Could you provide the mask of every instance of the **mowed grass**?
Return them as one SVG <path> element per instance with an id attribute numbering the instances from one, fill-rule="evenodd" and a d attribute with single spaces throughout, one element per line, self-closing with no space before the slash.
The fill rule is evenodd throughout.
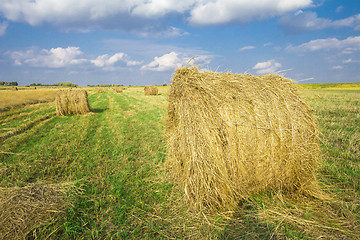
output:
<path id="1" fill-rule="evenodd" d="M 26 186 L 30 183 L 70 183 L 76 185 L 77 191 L 69 191 L 68 196 L 70 204 L 58 229 L 55 225 L 42 226 L 37 238 L 42 239 L 48 236 L 53 239 L 270 239 L 311 239 L 315 238 L 334 239 L 355 239 L 360 237 L 360 191 L 359 187 L 360 171 L 360 108 L 360 90 L 340 90 L 304 89 L 301 93 L 314 110 L 314 115 L 322 131 L 323 161 L 320 167 L 318 176 L 323 192 L 329 199 L 321 200 L 308 196 L 298 196 L 283 192 L 275 193 L 260 193 L 247 200 L 239 203 L 239 208 L 230 213 L 217 213 L 195 212 L 183 201 L 181 189 L 177 189 L 165 171 L 164 163 L 166 159 L 166 143 L 163 135 L 167 101 L 167 88 L 159 88 L 160 96 L 144 96 L 143 88 L 129 88 L 120 94 L 110 89 L 102 93 L 89 91 L 89 100 L 93 113 L 89 114 L 62 117 L 56 116 L 54 103 L 46 103 L 17 108 L 0 113 L 0 187 Z"/>

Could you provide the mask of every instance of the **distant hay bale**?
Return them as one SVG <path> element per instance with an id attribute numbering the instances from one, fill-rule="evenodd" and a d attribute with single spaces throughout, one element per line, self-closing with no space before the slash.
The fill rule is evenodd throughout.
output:
<path id="1" fill-rule="evenodd" d="M 88 96 L 86 90 L 60 90 L 56 97 L 56 109 L 57 115 L 62 116 L 74 114 L 85 114 L 91 111 L 90 110 L 90 109 L 88 101 Z"/>
<path id="2" fill-rule="evenodd" d="M 144 93 L 146 96 L 151 95 L 158 95 L 158 88 L 154 85 L 150 86 L 145 86 L 144 89 Z"/>
<path id="3" fill-rule="evenodd" d="M 104 89 L 97 89 L 97 93 L 104 93 Z"/>
<path id="4" fill-rule="evenodd" d="M 251 194 L 264 190 L 280 190 L 304 192 L 310 192 L 316 184 L 316 173 L 320 151 L 318 136 L 318 129 L 313 119 L 309 108 L 299 95 L 295 84 L 290 80 L 277 75 L 254 76 L 225 73 L 201 72 L 195 67 L 185 67 L 177 70 L 173 78 L 169 98 L 169 103 L 166 127 L 166 135 L 168 146 L 168 155 L 167 166 L 174 180 L 184 191 L 186 197 L 192 204 L 196 208 L 206 207 L 212 209 L 234 209 L 240 200 L 247 197 Z"/>
<path id="5" fill-rule="evenodd" d="M 116 87 L 118 88 L 114 88 L 114 91 L 117 93 L 122 93 L 123 92 L 123 88 L 121 87 Z"/>
<path id="6" fill-rule="evenodd" d="M 65 189 L 54 185 L 42 185 L 35 184 L 24 187 L 0 188 L 0 239 L 28 239 L 33 231 L 37 228 L 44 225 L 55 224 L 58 220 L 65 209 L 66 205 L 65 201 L 66 193 Z"/>

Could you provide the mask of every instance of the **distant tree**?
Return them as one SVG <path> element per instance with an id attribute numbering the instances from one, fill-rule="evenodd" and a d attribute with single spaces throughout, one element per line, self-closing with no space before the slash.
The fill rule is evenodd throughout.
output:
<path id="1" fill-rule="evenodd" d="M 5 82 L 4 81 L 0 81 L 0 86 L 6 85 L 5 84 Z"/>
<path id="2" fill-rule="evenodd" d="M 16 82 L 8 82 L 7 85 L 10 86 L 18 86 L 18 83 Z"/>
<path id="3" fill-rule="evenodd" d="M 61 82 L 53 85 L 55 85 L 55 86 L 70 87 L 78 87 L 78 85 L 76 84 L 71 83 L 73 82 Z"/>

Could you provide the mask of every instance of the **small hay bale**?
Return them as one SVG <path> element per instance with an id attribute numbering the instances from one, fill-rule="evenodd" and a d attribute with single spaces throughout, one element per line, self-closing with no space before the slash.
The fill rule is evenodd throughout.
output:
<path id="1" fill-rule="evenodd" d="M 56 109 L 57 115 L 62 116 L 74 114 L 85 114 L 90 112 L 90 107 L 89 107 L 87 91 L 85 90 L 60 90 L 56 97 Z"/>
<path id="2" fill-rule="evenodd" d="M 123 92 L 123 88 L 119 87 L 115 88 L 114 87 L 114 91 L 117 93 L 122 93 Z"/>
<path id="3" fill-rule="evenodd" d="M 97 93 L 104 93 L 104 89 L 97 89 Z"/>
<path id="4" fill-rule="evenodd" d="M 59 187 L 61 186 L 34 184 L 24 187 L 0 188 L 0 239 L 27 239 L 32 231 L 36 231 L 36 229 L 43 225 L 56 224 L 59 220 L 64 212 L 66 205 L 65 201 L 66 193 L 66 189 Z"/>
<path id="5" fill-rule="evenodd" d="M 153 95 L 158 95 L 158 88 L 154 85 L 150 86 L 145 86 L 144 89 L 144 93 L 146 96 Z"/>
<path id="6" fill-rule="evenodd" d="M 251 194 L 264 190 L 280 190 L 304 192 L 309 192 L 316 183 L 316 173 L 320 151 L 318 129 L 312 117 L 310 109 L 299 95 L 295 84 L 290 80 L 277 75 L 254 76 L 225 73 L 201 72 L 196 67 L 185 67 L 176 70 L 172 83 L 170 92 L 166 126 L 166 137 L 168 145 L 168 154 L 167 167 L 176 183 L 183 189 L 186 197 L 195 208 L 206 207 L 210 209 L 234 209 L 240 200 L 247 197 Z"/>

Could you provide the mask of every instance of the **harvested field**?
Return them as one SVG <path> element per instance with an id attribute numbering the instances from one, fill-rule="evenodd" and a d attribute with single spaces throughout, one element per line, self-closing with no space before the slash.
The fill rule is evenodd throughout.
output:
<path id="1" fill-rule="evenodd" d="M 27 239 L 298 239 L 360 239 L 359 182 L 360 168 L 358 164 L 360 144 L 359 138 L 360 90 L 351 90 L 301 89 L 300 94 L 312 108 L 314 117 L 322 133 L 321 140 L 322 160 L 318 167 L 317 181 L 323 192 L 328 195 L 329 199 L 320 200 L 307 194 L 295 194 L 290 191 L 263 190 L 239 201 L 236 209 L 232 211 L 220 211 L 194 210 L 184 198 L 184 190 L 171 178 L 166 170 L 166 162 L 170 159 L 167 153 L 166 128 L 164 121 L 167 111 L 169 87 L 159 87 L 159 95 L 149 97 L 144 95 L 143 87 L 132 87 L 120 94 L 110 90 L 100 93 L 92 90 L 87 98 L 94 114 L 76 115 L 65 117 L 55 115 L 56 110 L 55 101 L 10 109 L 0 113 L 0 135 L 4 137 L 0 141 L 0 188 L 8 190 L 28 188 L 32 186 L 61 187 L 62 191 L 66 188 L 65 208 L 54 215 L 49 215 L 41 226 L 36 225 L 28 232 Z M 74 183 L 75 189 L 83 189 L 78 194 L 63 186 L 70 182 Z M 13 239 L 24 236 L 20 234 Z M 260 132 L 266 130 L 256 129 Z"/>

